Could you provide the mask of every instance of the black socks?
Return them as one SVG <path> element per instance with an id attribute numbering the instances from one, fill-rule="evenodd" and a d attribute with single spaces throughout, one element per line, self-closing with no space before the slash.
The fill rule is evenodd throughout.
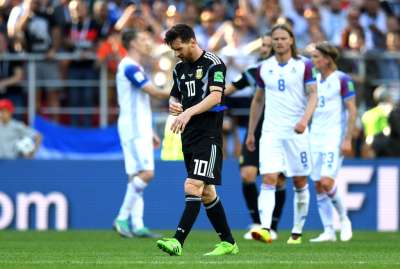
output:
<path id="1" fill-rule="evenodd" d="M 255 182 L 249 183 L 242 182 L 242 190 L 248 210 L 249 210 L 253 223 L 257 224 L 261 223 L 259 215 L 258 206 L 258 192 L 257 187 Z"/>
<path id="2" fill-rule="evenodd" d="M 281 216 L 285 201 L 286 193 L 286 191 L 284 187 L 282 188 L 277 188 L 275 194 L 275 207 L 273 213 L 271 225 L 271 229 L 275 231 L 277 231 L 278 224 Z"/>
<path id="3" fill-rule="evenodd" d="M 182 215 L 178 226 L 174 237 L 181 243 L 182 247 L 186 238 L 190 232 L 193 225 L 199 213 L 201 204 L 201 198 L 197 196 L 190 195 L 186 195 L 185 198 L 185 208 Z"/>
<path id="4" fill-rule="evenodd" d="M 212 225 L 222 241 L 225 241 L 234 244 L 235 242 L 232 236 L 231 231 L 227 222 L 226 216 L 224 210 L 224 209 L 220 200 L 218 196 L 214 201 L 208 204 L 204 204 L 206 211 L 208 217 Z"/>

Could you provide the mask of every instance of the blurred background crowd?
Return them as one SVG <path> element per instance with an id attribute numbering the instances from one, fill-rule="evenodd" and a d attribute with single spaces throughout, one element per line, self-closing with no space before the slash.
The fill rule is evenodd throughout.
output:
<path id="1" fill-rule="evenodd" d="M 333 42 L 342 52 L 339 69 L 351 74 L 356 84 L 359 113 L 358 128 L 354 134 L 355 142 L 354 157 L 400 156 L 400 125 L 398 105 L 400 90 L 400 0 L 267 0 L 165 1 L 153 0 L 0 0 L 0 99 L 6 98 L 11 100 L 15 107 L 14 117 L 29 123 L 29 113 L 37 113 L 48 119 L 62 124 L 79 127 L 97 127 L 115 123 L 118 114 L 114 78 L 118 62 L 126 53 L 120 42 L 120 31 L 128 26 L 148 30 L 154 41 L 154 57 L 149 59 L 145 67 L 158 87 L 170 87 L 172 70 L 175 62 L 174 56 L 163 42 L 164 32 L 175 23 L 186 23 L 193 27 L 200 46 L 219 55 L 227 65 L 227 84 L 233 80 L 250 65 L 257 61 L 257 51 L 260 46 L 259 36 L 269 31 L 274 24 L 284 22 L 290 24 L 293 28 L 299 50 L 306 54 L 308 44 L 326 40 Z M 231 136 L 231 147 L 227 149 L 226 156 L 238 156 L 240 149 L 241 129 L 246 128 L 248 110 L 253 92 L 251 88 L 237 92 L 227 99 L 229 109 L 224 126 L 226 134 Z M 157 119 L 163 122 L 167 114 L 167 103 L 159 102 L 154 104 Z"/>

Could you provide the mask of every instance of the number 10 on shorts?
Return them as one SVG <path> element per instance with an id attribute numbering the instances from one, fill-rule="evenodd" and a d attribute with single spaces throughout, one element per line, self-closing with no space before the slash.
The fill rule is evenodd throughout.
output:
<path id="1" fill-rule="evenodd" d="M 194 159 L 195 164 L 194 173 L 196 175 L 202 176 L 206 176 L 206 173 L 208 165 L 208 161 L 196 159 Z"/>

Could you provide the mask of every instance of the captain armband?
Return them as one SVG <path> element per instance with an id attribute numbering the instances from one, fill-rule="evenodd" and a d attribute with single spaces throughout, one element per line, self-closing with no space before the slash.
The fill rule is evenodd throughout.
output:
<path id="1" fill-rule="evenodd" d="M 223 88 L 221 87 L 211 86 L 210 89 L 210 93 L 213 92 L 219 92 L 223 93 Z"/>

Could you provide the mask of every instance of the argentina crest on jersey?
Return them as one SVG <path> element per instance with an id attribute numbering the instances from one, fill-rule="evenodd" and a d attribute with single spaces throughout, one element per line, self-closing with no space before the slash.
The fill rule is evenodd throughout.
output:
<path id="1" fill-rule="evenodd" d="M 201 79 L 203 76 L 203 69 L 202 71 L 201 67 L 198 67 L 197 71 L 196 69 L 195 78 L 197 79 Z"/>

